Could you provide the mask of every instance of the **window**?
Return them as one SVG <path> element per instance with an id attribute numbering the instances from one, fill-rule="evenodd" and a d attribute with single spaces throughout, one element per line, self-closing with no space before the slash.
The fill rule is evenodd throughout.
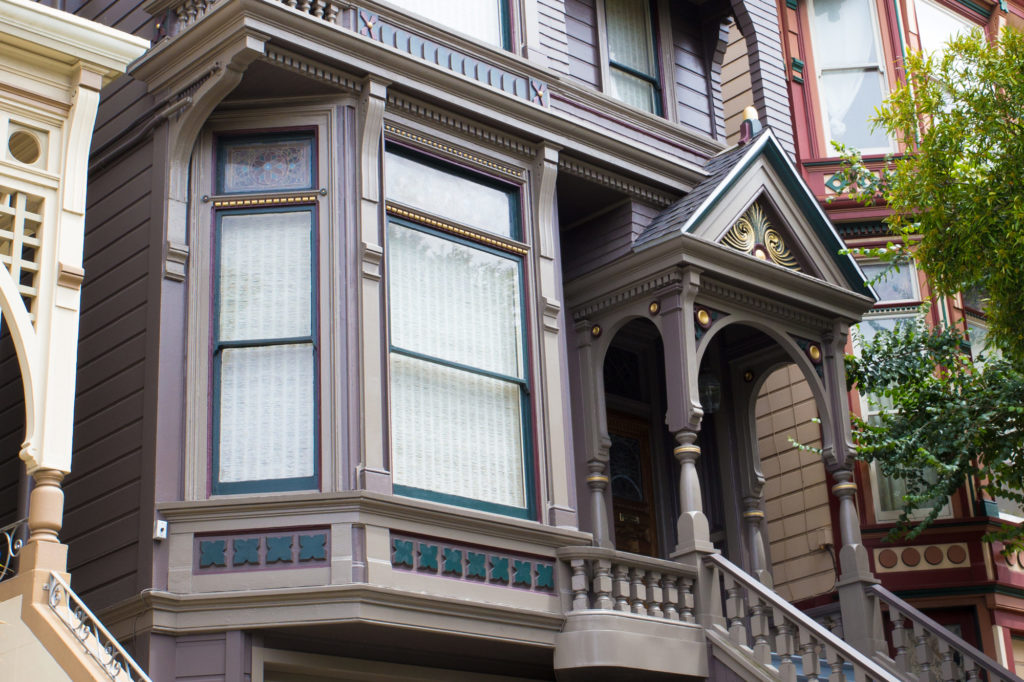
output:
<path id="1" fill-rule="evenodd" d="M 826 141 L 835 140 L 867 152 L 888 152 L 892 145 L 883 130 L 871 130 L 869 119 L 887 92 L 879 29 L 873 0 L 813 0 L 810 8 L 814 54 Z"/>
<path id="2" fill-rule="evenodd" d="M 524 264 L 525 245 L 521 243 L 518 188 L 474 174 L 389 144 L 385 156 L 385 179 L 389 210 L 386 253 L 390 342 L 390 407 L 392 471 L 394 492 L 528 518 L 533 517 L 529 406 L 525 351 Z"/>
<path id="3" fill-rule="evenodd" d="M 661 115 L 661 96 L 657 62 L 657 53 L 653 30 L 653 20 L 650 3 L 645 1 L 627 0 L 605 0 L 605 19 L 606 23 L 609 79 L 606 90 L 610 96 L 632 106 L 657 115 Z"/>
<path id="4" fill-rule="evenodd" d="M 315 199 L 308 196 L 268 209 L 239 197 L 242 208 L 216 208 L 214 218 L 213 290 L 210 370 L 212 385 L 212 494 L 245 492 L 314 489 L 318 484 L 317 399 L 316 228 L 317 221 Z M 216 146 L 216 195 L 258 194 L 262 196 L 314 189 L 316 183 L 315 142 L 313 132 L 220 138 Z"/>
<path id="5" fill-rule="evenodd" d="M 917 303 L 920 299 L 916 269 L 911 263 L 901 263 L 898 268 L 891 263 L 879 262 L 858 263 L 866 277 L 870 282 L 879 298 L 879 304 L 912 303 Z"/>
<path id="6" fill-rule="evenodd" d="M 395 4 L 408 11 L 439 25 L 504 49 L 511 49 L 507 0 L 390 0 Z"/>
<path id="7" fill-rule="evenodd" d="M 918 25 L 918 30 L 922 51 L 929 53 L 937 53 L 942 52 L 948 42 L 959 34 L 966 34 L 976 26 L 952 11 L 930 0 L 918 0 L 915 5 Z"/>

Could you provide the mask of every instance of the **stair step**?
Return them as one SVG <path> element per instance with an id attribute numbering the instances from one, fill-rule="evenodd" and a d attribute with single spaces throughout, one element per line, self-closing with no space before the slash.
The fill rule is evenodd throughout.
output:
<path id="1" fill-rule="evenodd" d="M 803 673 L 802 663 L 802 659 L 795 655 L 792 659 L 796 669 L 798 682 L 808 682 L 809 678 Z M 832 669 L 825 659 L 820 659 L 820 672 L 818 676 L 819 680 L 827 680 L 830 678 Z M 844 663 L 843 667 L 844 679 L 850 682 L 855 682 L 854 669 L 850 663 Z M 781 661 L 781 657 L 777 654 L 773 652 L 771 656 L 771 664 L 777 668 Z"/>

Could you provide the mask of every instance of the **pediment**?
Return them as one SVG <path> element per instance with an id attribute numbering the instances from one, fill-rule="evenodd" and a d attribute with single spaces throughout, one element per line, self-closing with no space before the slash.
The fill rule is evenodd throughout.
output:
<path id="1" fill-rule="evenodd" d="M 705 169 L 709 176 L 688 195 L 660 213 L 636 240 L 634 248 L 640 251 L 671 240 L 676 235 L 687 234 L 746 255 L 753 261 L 760 261 L 864 295 L 874 295 L 852 256 L 840 252 L 846 247 L 831 222 L 769 130 L 765 130 L 746 145 L 727 150 L 710 161 Z"/>

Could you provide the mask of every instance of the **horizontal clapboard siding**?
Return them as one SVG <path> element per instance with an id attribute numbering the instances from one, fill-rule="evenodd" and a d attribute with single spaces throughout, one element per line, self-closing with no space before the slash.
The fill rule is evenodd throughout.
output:
<path id="1" fill-rule="evenodd" d="M 140 492 L 142 487 L 143 415 L 145 368 L 151 169 L 151 147 L 144 144 L 90 178 L 84 251 L 86 278 L 83 287 L 79 342 L 73 467 L 65 486 L 66 495 L 64 537 L 69 546 L 69 568 L 75 577 L 75 588 L 93 609 L 99 609 L 136 594 L 139 557 Z"/>
<path id="2" fill-rule="evenodd" d="M 567 281 L 612 262 L 630 252 L 635 239 L 650 222 L 657 212 L 655 208 L 634 202 L 626 202 L 584 224 L 578 226 L 562 235 L 562 248 L 564 277 Z"/>
<path id="3" fill-rule="evenodd" d="M 567 43 L 567 30 L 566 3 L 561 0 L 538 0 L 537 4 L 540 35 L 539 37 L 541 50 L 547 57 L 549 68 L 560 73 L 570 73 L 570 66 Z"/>
<path id="4" fill-rule="evenodd" d="M 25 434 L 25 411 L 24 396 L 20 370 L 12 339 L 5 323 L 0 334 L 0 526 L 6 525 L 18 519 L 17 503 L 19 480 L 23 469 L 19 454 Z M 4 551 L 5 547 L 0 547 L 0 552 Z"/>
<path id="5" fill-rule="evenodd" d="M 565 0 L 566 12 L 565 22 L 568 48 L 569 74 L 583 83 L 596 88 L 600 88 L 600 68 L 597 45 L 597 22 L 595 0 Z"/>

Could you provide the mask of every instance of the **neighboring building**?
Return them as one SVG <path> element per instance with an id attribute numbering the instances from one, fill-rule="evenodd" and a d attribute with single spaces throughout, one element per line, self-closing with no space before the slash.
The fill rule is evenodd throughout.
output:
<path id="1" fill-rule="evenodd" d="M 4 448 L 0 463 L 0 676 L 7 680 L 78 680 L 137 679 L 133 662 L 81 603 L 68 584 L 67 547 L 57 540 L 64 506 L 60 483 L 72 468 L 72 406 L 74 401 L 86 190 L 85 176 L 101 88 L 123 72 L 149 45 L 143 39 L 25 0 L 0 0 L 0 263 L 0 309 L 2 313 Z"/>
<path id="2" fill-rule="evenodd" d="M 869 555 L 860 537 L 843 363 L 849 332 L 876 299 L 793 160 L 803 144 L 792 116 L 774 3 L 499 0 L 360 2 L 325 0 L 123 0 L 68 8 L 155 40 L 153 48 L 104 94 L 91 156 L 75 428 L 75 461 L 63 530 L 76 589 L 156 680 L 485 679 L 795 679 L 796 671 L 891 680 L 938 655 L 952 680 L 981 664 L 956 638 L 915 622 L 915 663 L 908 660 L 904 618 L 889 622 L 896 661 L 889 659 Z M 727 141 L 735 93 L 724 93 L 730 26 L 744 35 L 751 106 L 737 145 Z M 841 638 L 805 617 L 790 601 L 841 624 Z M 787 446 L 790 432 L 823 451 L 812 457 Z"/>
<path id="3" fill-rule="evenodd" d="M 940 51 L 950 37 L 979 26 L 991 37 L 1005 26 L 1024 27 L 1024 5 L 1017 1 L 915 0 L 892 3 L 855 0 L 788 0 L 778 3 L 798 166 L 801 174 L 849 247 L 883 246 L 890 237 L 881 221 L 887 213 L 884 206 L 865 207 L 836 193 L 843 189 L 834 178 L 840 163 L 829 141 L 834 139 L 862 150 L 870 167 L 880 168 L 885 154 L 902 151 L 883 131 L 872 130 L 866 120 L 900 78 L 903 56 L 910 50 Z M 1008 667 L 1024 673 L 1024 635 L 1024 562 L 1000 555 L 1001 546 L 987 546 L 980 538 L 1004 521 L 1021 522 L 1023 514 L 1005 500 L 983 500 L 978 490 L 965 488 L 945 503 L 938 521 L 915 541 L 894 546 L 883 540 L 902 508 L 901 483 L 882 477 L 872 465 L 857 464 L 858 499 L 862 528 L 874 571 L 882 583 Z M 880 301 L 859 327 L 864 336 L 914 318 L 921 301 L 929 297 L 927 279 L 911 265 L 894 272 L 881 263 L 861 261 L 861 269 L 872 279 L 882 276 L 873 286 Z M 753 102 L 746 68 L 747 51 L 736 26 L 732 27 L 723 70 L 726 121 L 738 120 L 741 108 Z M 967 333 L 973 354 L 984 347 L 985 318 L 977 295 L 937 300 L 929 310 L 929 323 L 958 325 Z M 852 393 L 851 409 L 865 417 L 866 404 Z M 738 123 L 725 129 L 731 140 L 739 135 Z M 826 592 L 818 587 L 798 596 L 810 597 Z"/>

